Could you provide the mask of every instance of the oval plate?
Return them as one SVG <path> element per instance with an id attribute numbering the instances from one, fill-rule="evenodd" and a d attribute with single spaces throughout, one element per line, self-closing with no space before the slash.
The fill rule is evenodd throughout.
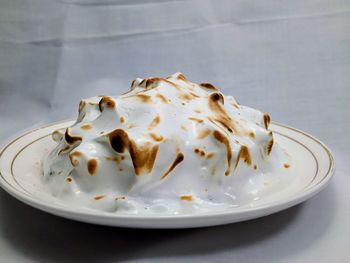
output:
<path id="1" fill-rule="evenodd" d="M 334 159 L 329 149 L 317 139 L 299 130 L 277 123 L 271 123 L 269 129 L 274 132 L 275 140 L 294 158 L 296 180 L 286 189 L 250 204 L 218 212 L 180 215 L 128 215 L 109 213 L 85 208 L 73 207 L 52 197 L 41 181 L 41 160 L 55 147 L 55 143 L 51 140 L 51 134 L 54 130 L 70 126 L 74 121 L 65 121 L 36 129 L 17 138 L 5 146 L 0 152 L 0 184 L 2 188 L 14 197 L 29 205 L 46 212 L 66 218 L 91 223 L 122 227 L 145 228 L 185 228 L 211 226 L 232 223 L 262 217 L 283 210 L 300 203 L 313 196 L 324 188 L 330 181 L 335 169 Z"/>

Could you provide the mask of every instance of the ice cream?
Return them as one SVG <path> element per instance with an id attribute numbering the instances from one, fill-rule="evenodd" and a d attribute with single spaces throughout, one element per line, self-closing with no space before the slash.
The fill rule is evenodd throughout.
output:
<path id="1" fill-rule="evenodd" d="M 76 123 L 64 130 L 55 131 L 52 136 L 58 145 L 44 161 L 44 180 L 54 196 L 77 205 L 110 212 L 148 214 L 158 213 L 167 214 L 202 212 L 244 205 L 285 187 L 293 177 L 290 171 L 291 159 L 275 142 L 273 133 L 268 129 L 270 118 L 268 114 L 238 104 L 232 96 L 226 96 L 210 83 L 195 84 L 186 79 L 183 74 L 177 73 L 165 78 L 154 77 L 133 80 L 130 91 L 120 96 L 100 96 L 82 100 L 79 105 L 79 113 Z"/>

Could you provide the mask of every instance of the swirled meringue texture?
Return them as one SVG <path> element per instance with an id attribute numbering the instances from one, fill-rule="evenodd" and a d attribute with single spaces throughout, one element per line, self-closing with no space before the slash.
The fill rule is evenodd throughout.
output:
<path id="1" fill-rule="evenodd" d="M 275 143 L 273 134 L 268 128 L 270 118 L 268 114 L 238 104 L 232 96 L 225 96 L 210 83 L 196 84 L 188 81 L 182 73 L 176 73 L 166 78 L 153 77 L 144 79 L 137 79 L 132 82 L 130 91 L 120 96 L 99 96 L 80 101 L 79 115 L 75 124 L 64 130 L 55 131 L 51 136 L 58 144 L 44 161 L 44 179 L 52 194 L 58 198 L 76 205 L 109 212 L 143 214 L 177 214 L 223 210 L 232 207 L 248 205 L 273 192 L 282 190 L 293 180 L 292 165 L 289 155 Z"/>

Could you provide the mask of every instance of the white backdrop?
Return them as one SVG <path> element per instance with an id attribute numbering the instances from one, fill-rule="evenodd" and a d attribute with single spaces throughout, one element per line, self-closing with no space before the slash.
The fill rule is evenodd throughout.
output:
<path id="1" fill-rule="evenodd" d="M 350 147 L 350 0 L 293 0 L 244 0 L 173 0 L 100 0 L 0 0 L 0 141 L 5 142 L 7 138 L 27 129 L 45 123 L 75 116 L 80 98 L 101 94 L 118 94 L 128 89 L 131 81 L 134 77 L 165 76 L 180 70 L 192 81 L 211 82 L 225 93 L 233 95 L 241 103 L 269 112 L 273 119 L 309 132 L 324 141 L 336 155 L 337 172 L 330 186 L 314 198 L 304 204 L 272 216 L 243 223 L 204 229 L 172 231 L 153 231 L 110 228 L 76 223 L 39 212 L 18 202 L 0 190 L 0 262 L 78 262 L 161 261 L 174 262 L 350 262 L 350 208 L 350 171 L 349 167 Z"/>

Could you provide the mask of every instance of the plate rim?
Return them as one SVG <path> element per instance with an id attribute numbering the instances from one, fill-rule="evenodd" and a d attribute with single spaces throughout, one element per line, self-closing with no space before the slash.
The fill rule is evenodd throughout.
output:
<path id="1" fill-rule="evenodd" d="M 124 215 L 109 213 L 101 211 L 96 212 L 92 210 L 73 210 L 73 208 L 62 206 L 41 200 L 32 195 L 28 195 L 23 193 L 7 182 L 3 174 L 3 168 L 0 166 L 0 187 L 13 197 L 28 205 L 48 213 L 74 220 L 87 222 L 96 224 L 116 226 L 122 226 L 128 224 L 119 224 L 118 220 L 123 220 L 127 219 L 136 222 L 142 220 L 160 220 L 209 219 L 228 216 L 237 216 L 252 213 L 257 213 L 266 211 L 270 208 L 274 208 L 273 211 L 268 212 L 258 216 L 251 217 L 251 219 L 260 217 L 275 213 L 300 203 L 312 197 L 325 188 L 333 177 L 336 167 L 334 156 L 328 146 L 312 135 L 296 128 L 278 122 L 272 121 L 272 124 L 283 128 L 288 129 L 307 137 L 320 145 L 328 156 L 329 160 L 329 168 L 320 182 L 298 194 L 296 197 L 280 200 L 272 203 L 268 203 L 254 207 L 246 207 L 242 209 L 235 208 L 216 212 L 205 212 L 196 214 L 164 215 L 155 214 L 143 215 L 124 214 Z M 49 127 L 74 121 L 74 119 L 67 119 L 65 120 L 49 123 L 23 133 L 6 140 L 7 142 L 0 150 L 0 161 L 4 154 L 8 148 L 22 138 L 30 134 Z M 186 228 L 186 226 L 179 226 L 169 227 L 159 226 L 151 227 L 147 226 L 131 226 L 139 228 Z M 101 223 L 97 220 L 111 220 L 115 220 L 115 224 L 108 222 Z M 82 220 L 81 216 L 89 216 L 91 219 Z M 250 219 L 244 219 L 231 222 L 245 221 Z M 204 224 L 207 225 L 220 225 L 218 224 Z M 198 226 L 204 226 L 202 223 Z M 197 226 L 188 226 L 192 228 Z"/>

